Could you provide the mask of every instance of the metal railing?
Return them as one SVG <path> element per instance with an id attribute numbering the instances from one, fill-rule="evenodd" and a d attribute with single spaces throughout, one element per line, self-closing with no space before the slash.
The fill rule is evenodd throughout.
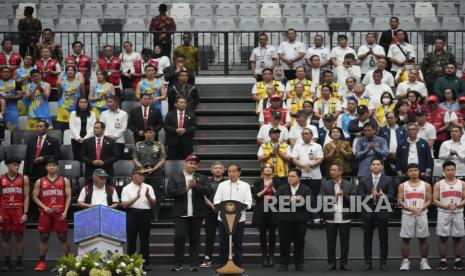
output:
<path id="1" fill-rule="evenodd" d="M 226 75 L 241 75 L 248 74 L 248 60 L 252 50 L 258 43 L 258 34 L 262 31 L 252 32 L 238 32 L 192 32 L 193 36 L 192 44 L 198 47 L 200 56 L 199 75 L 219 74 Z M 154 49 L 154 33 L 146 32 L 56 32 L 53 40 L 62 45 L 63 53 L 65 57 L 72 53 L 71 45 L 73 41 L 79 40 L 84 43 L 84 53 L 90 55 L 95 65 L 103 46 L 108 44 L 115 46 L 115 55 L 120 53 L 124 41 L 132 41 L 135 51 L 139 52 L 144 48 Z M 408 31 L 409 42 L 414 46 L 416 53 L 416 62 L 420 64 L 426 54 L 432 50 L 435 36 L 443 36 L 446 40 L 447 50 L 455 55 L 457 64 L 461 65 L 465 59 L 463 48 L 465 40 L 465 31 L 461 30 L 454 31 Z M 314 36 L 320 34 L 324 36 L 325 46 L 331 48 L 337 46 L 337 36 L 345 33 L 348 37 L 348 45 L 356 50 L 365 43 L 365 37 L 368 32 L 376 32 L 379 36 L 381 31 L 368 30 L 366 31 L 297 31 L 297 40 L 304 42 L 307 47 L 312 46 Z M 277 47 L 281 42 L 286 40 L 286 31 L 265 31 L 269 37 L 269 43 Z M 182 32 L 175 32 L 172 36 L 172 49 L 182 44 Z M 15 32 L 0 33 L 0 40 L 7 36 L 12 37 L 15 45 L 20 43 L 19 33 Z"/>

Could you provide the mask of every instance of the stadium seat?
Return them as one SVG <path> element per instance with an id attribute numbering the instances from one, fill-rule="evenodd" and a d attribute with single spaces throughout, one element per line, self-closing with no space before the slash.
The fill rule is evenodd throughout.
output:
<path id="1" fill-rule="evenodd" d="M 61 4 L 62 1 L 60 0 L 41 0 L 41 4 L 45 3 L 48 4 L 57 4 L 57 5 Z"/>
<path id="2" fill-rule="evenodd" d="M 295 29 L 299 31 L 302 30 L 306 30 L 306 18 L 302 17 L 286 17 L 285 20 L 284 29 L 294 28 Z"/>
<path id="3" fill-rule="evenodd" d="M 327 13 L 327 17 L 332 18 L 346 18 L 348 15 L 348 11 L 346 7 L 344 2 L 331 2 L 328 4 Z"/>
<path id="4" fill-rule="evenodd" d="M 143 4 L 139 3 L 130 3 L 132 4 L 128 4 L 128 7 L 126 11 L 126 17 L 129 18 L 133 18 L 142 19 L 146 17 L 147 13 L 147 6 Z"/>
<path id="5" fill-rule="evenodd" d="M 170 16 L 174 18 L 174 19 L 183 18 L 190 18 L 191 16 L 191 10 L 189 4 L 185 3 L 175 3 L 171 4 L 170 12 Z"/>
<path id="6" fill-rule="evenodd" d="M 263 18 L 281 18 L 281 7 L 279 3 L 262 3 L 262 5 L 260 11 L 260 17 Z"/>
<path id="7" fill-rule="evenodd" d="M 283 29 L 283 23 L 281 18 L 280 17 L 276 17 L 274 18 L 270 17 L 268 18 L 263 18 L 262 21 L 262 28 L 263 30 L 272 31 L 279 31 Z"/>
<path id="8" fill-rule="evenodd" d="M 130 114 L 130 111 L 134 108 L 140 106 L 140 102 L 138 101 L 123 101 L 121 104 L 121 109 L 125 111 L 129 114 Z"/>
<path id="9" fill-rule="evenodd" d="M 411 16 L 414 14 L 414 10 L 412 6 L 409 2 L 394 2 L 393 12 L 392 13 L 397 16 L 400 17 L 404 17 Z"/>
<path id="10" fill-rule="evenodd" d="M 353 31 L 362 31 L 371 30 L 372 28 L 372 24 L 370 20 L 370 18 L 360 18 L 356 17 L 358 18 L 354 18 L 351 24 L 351 28 L 349 28 Z"/>
<path id="11" fill-rule="evenodd" d="M 374 23 L 373 25 L 373 29 L 376 30 L 383 30 L 387 28 L 389 21 L 389 17 L 375 17 Z"/>
<path id="12" fill-rule="evenodd" d="M 204 18 L 205 17 L 212 17 L 214 16 L 213 7 L 211 3 L 197 3 L 192 5 L 192 17 Z"/>
<path id="13" fill-rule="evenodd" d="M 177 31 L 194 31 L 194 29 L 192 26 L 192 20 L 189 18 L 184 18 L 182 19 L 176 19 L 176 27 Z"/>
<path id="14" fill-rule="evenodd" d="M 28 120 L 27 116 L 19 116 L 19 129 L 24 130 L 27 128 L 27 118 Z"/>
<path id="15" fill-rule="evenodd" d="M 324 7 L 322 3 L 318 3 L 308 2 L 305 4 L 305 15 L 311 18 L 325 17 L 326 15 L 325 7 Z"/>
<path id="16" fill-rule="evenodd" d="M 113 3 L 111 4 L 107 4 L 106 8 L 105 9 L 105 18 L 124 18 L 126 17 L 126 13 L 125 6 L 124 4 Z"/>
<path id="17" fill-rule="evenodd" d="M 54 138 L 58 140 L 59 144 L 62 145 L 63 143 L 63 134 L 62 130 L 54 129 L 52 130 L 50 130 L 48 134 L 49 136 Z"/>
<path id="18" fill-rule="evenodd" d="M 6 156 L 5 147 L 4 145 L 0 145 L 0 161 L 1 161 L 5 160 L 5 154 Z"/>
<path id="19" fill-rule="evenodd" d="M 71 131 L 68 129 L 63 132 L 63 144 L 66 145 L 71 145 Z"/>
<path id="20" fill-rule="evenodd" d="M 71 19 L 60 18 L 58 21 L 56 26 L 55 31 L 60 32 L 77 32 L 78 30 L 78 26 L 76 22 L 76 19 L 70 18 Z"/>
<path id="21" fill-rule="evenodd" d="M 0 164 L 0 174 L 4 174 L 8 172 L 8 169 L 5 163 L 5 161 L 1 161 Z M 22 174 L 24 170 L 24 161 L 21 161 L 21 164 L 20 164 L 18 172 Z"/>
<path id="22" fill-rule="evenodd" d="M 245 17 L 259 17 L 259 13 L 260 11 L 258 5 L 254 3 L 242 3 L 240 4 L 239 5 L 238 12 L 238 16 L 242 18 Z"/>
<path id="23" fill-rule="evenodd" d="M 11 136 L 12 136 L 10 131 L 7 128 L 5 131 L 4 141 L 3 139 L 2 144 L 4 146 L 10 145 L 11 143 Z M 16 129 L 15 131 L 17 131 Z"/>
<path id="24" fill-rule="evenodd" d="M 125 143 L 128 144 L 134 144 L 135 142 L 134 138 L 134 134 L 132 130 L 128 129 L 126 129 L 125 133 L 124 131 L 124 135 Z"/>
<path id="25" fill-rule="evenodd" d="M 75 160 L 71 145 L 61 145 L 60 148 L 61 154 L 61 158 L 59 159 L 66 160 Z"/>
<path id="26" fill-rule="evenodd" d="M 454 16 L 458 14 L 458 10 L 455 2 L 445 1 L 438 1 L 437 8 L 437 15 L 445 17 Z"/>
<path id="27" fill-rule="evenodd" d="M 126 160 L 132 160 L 133 158 L 133 154 L 135 149 L 135 145 L 133 144 L 126 143 L 123 151 L 123 155 L 122 155 L 121 159 Z"/>
<path id="28" fill-rule="evenodd" d="M 24 160 L 26 156 L 26 152 L 27 146 L 25 145 L 10 145 L 6 147 L 6 157 L 4 158 L 9 158 L 13 157 L 18 158 L 22 160 Z"/>
<path id="29" fill-rule="evenodd" d="M 236 4 L 228 3 L 221 3 L 216 6 L 216 17 L 220 19 L 221 18 L 237 17 L 237 6 Z"/>
<path id="30" fill-rule="evenodd" d="M 45 4 L 41 4 L 37 12 L 37 17 L 41 19 L 44 18 L 58 18 L 59 13 L 58 6 L 55 4 L 51 4 L 43 3 Z"/>
<path id="31" fill-rule="evenodd" d="M 123 32 L 136 32 L 145 31 L 147 30 L 147 26 L 145 22 L 144 18 L 128 18 L 123 26 Z"/>
<path id="32" fill-rule="evenodd" d="M 162 128 L 158 133 L 158 141 L 163 144 L 165 144 L 165 139 L 166 135 L 164 129 Z"/>
<path id="33" fill-rule="evenodd" d="M 235 23 L 235 18 L 229 17 L 221 17 L 216 20 L 216 23 L 214 27 L 214 30 L 219 31 L 233 31 L 237 30 L 236 21 Z"/>
<path id="34" fill-rule="evenodd" d="M 449 30 L 459 30 L 463 29 L 464 25 L 458 16 L 446 16 L 443 18 L 442 25 L 442 29 Z M 452 41 L 449 41 L 449 45 L 451 42 Z"/>
<path id="35" fill-rule="evenodd" d="M 207 32 L 212 30 L 213 28 L 214 23 L 212 19 L 213 18 L 203 18 L 197 17 L 199 18 L 193 18 L 194 26 L 195 26 L 195 30 L 201 32 Z M 205 42 L 209 41 L 210 40 L 205 40 Z"/>
<path id="36" fill-rule="evenodd" d="M 145 3 L 145 4 L 153 2 L 152 0 L 126 0 L 128 4 L 129 3 Z"/>
<path id="37" fill-rule="evenodd" d="M 0 18 L 14 18 L 14 14 L 15 14 L 13 7 L 11 4 L 0 4 Z"/>
<path id="38" fill-rule="evenodd" d="M 7 19 L 3 18 L 1 19 L 0 20 L 0 32 L 9 32 L 10 30 L 10 21 Z"/>
<path id="39" fill-rule="evenodd" d="M 356 2 L 351 4 L 348 10 L 349 12 L 348 11 L 349 16 L 354 18 L 355 20 L 356 18 L 357 17 L 368 18 L 370 15 L 369 9 L 366 3 L 358 2 Z"/>
<path id="40" fill-rule="evenodd" d="M 165 179 L 167 179 L 177 174 L 182 173 L 184 165 L 184 161 L 182 160 L 167 160 L 164 167 L 164 175 Z"/>
<path id="41" fill-rule="evenodd" d="M 254 17 L 240 17 L 239 25 L 239 29 L 242 31 L 254 31 L 260 28 L 260 24 L 258 18 Z"/>
<path id="42" fill-rule="evenodd" d="M 102 3 L 85 3 L 82 12 L 82 17 L 85 18 L 102 18 L 104 14 L 102 6 Z"/>
<path id="43" fill-rule="evenodd" d="M 439 30 L 441 29 L 441 25 L 437 17 L 435 16 L 432 16 L 428 17 L 422 17 L 420 18 L 419 27 L 420 30 Z"/>
<path id="44" fill-rule="evenodd" d="M 372 3 L 371 10 L 371 16 L 375 18 L 382 17 L 389 17 L 391 14 L 391 9 L 389 6 L 387 1 L 379 1 L 381 2 L 376 1 Z"/>
<path id="45" fill-rule="evenodd" d="M 12 134 L 11 140 L 11 144 L 14 145 L 18 145 L 23 144 L 23 145 L 27 144 L 27 143 L 31 137 L 35 135 L 35 132 L 30 130 L 16 129 Z"/>
<path id="46" fill-rule="evenodd" d="M 62 0 L 63 4 L 67 4 L 71 3 L 78 4 L 78 5 L 82 3 L 84 0 Z"/>
<path id="47" fill-rule="evenodd" d="M 62 18 L 77 18 L 81 17 L 81 6 L 78 4 L 74 2 L 69 2 L 71 3 L 64 3 L 61 9 L 60 16 Z"/>
<path id="48" fill-rule="evenodd" d="M 56 117 L 57 116 L 58 108 L 58 102 L 57 102 L 51 101 L 53 102 L 49 102 L 49 106 L 50 114 L 52 117 Z"/>
<path id="49" fill-rule="evenodd" d="M 329 25 L 326 20 L 325 18 L 309 18 L 309 20 L 307 24 L 307 28 L 310 30 L 317 31 L 324 31 L 329 30 Z"/>
<path id="50" fill-rule="evenodd" d="M 417 29 L 416 22 L 415 18 L 412 16 L 406 16 L 399 19 L 402 25 L 402 29 L 407 30 L 415 30 Z"/>
<path id="51" fill-rule="evenodd" d="M 59 160 L 59 163 L 58 161 L 60 175 L 61 175 L 68 178 L 75 179 L 77 180 L 81 175 L 81 165 L 79 161 L 71 159 L 67 160 Z"/>
<path id="52" fill-rule="evenodd" d="M 52 29 L 53 31 L 55 28 L 55 22 L 56 18 L 40 18 L 42 26 L 43 29 L 48 28 Z M 55 39 L 58 39 L 57 34 L 55 34 Z"/>
<path id="53" fill-rule="evenodd" d="M 434 7 L 433 7 L 431 2 L 415 2 L 415 17 L 419 18 L 426 17 L 432 17 L 436 15 Z"/>
<path id="54" fill-rule="evenodd" d="M 101 25 L 98 18 L 82 18 L 78 26 L 78 30 L 81 32 L 101 32 L 102 30 Z"/>
<path id="55" fill-rule="evenodd" d="M 133 162 L 130 160 L 118 160 L 113 164 L 114 174 L 115 177 L 130 177 L 134 166 Z"/>
<path id="56" fill-rule="evenodd" d="M 302 17 L 304 16 L 304 8 L 302 4 L 298 3 L 287 3 L 283 5 L 283 17 L 287 18 Z"/>

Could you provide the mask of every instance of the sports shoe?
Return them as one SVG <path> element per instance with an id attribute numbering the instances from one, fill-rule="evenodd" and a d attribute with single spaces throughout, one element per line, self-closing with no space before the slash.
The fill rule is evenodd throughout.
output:
<path id="1" fill-rule="evenodd" d="M 441 271 L 446 271 L 448 268 L 447 262 L 443 261 L 441 261 L 437 267 L 436 270 Z"/>
<path id="2" fill-rule="evenodd" d="M 406 271 L 410 270 L 410 261 L 408 260 L 403 260 L 401 264 L 400 269 L 402 271 Z"/>
<path id="3" fill-rule="evenodd" d="M 189 270 L 192 272 L 198 272 L 199 271 L 199 267 L 197 266 L 191 266 Z"/>
<path id="4" fill-rule="evenodd" d="M 0 271 L 4 272 L 8 272 L 11 271 L 12 267 L 10 263 L 5 263 L 0 269 Z"/>
<path id="5" fill-rule="evenodd" d="M 429 265 L 427 260 L 423 260 L 425 261 L 421 261 L 420 264 L 420 270 L 431 270 L 431 267 Z"/>
<path id="6" fill-rule="evenodd" d="M 183 266 L 181 265 L 177 265 L 173 267 L 169 270 L 171 271 L 176 272 L 183 270 Z"/>
<path id="7" fill-rule="evenodd" d="M 205 258 L 204 261 L 200 266 L 202 268 L 208 268 L 212 267 L 212 261 L 211 263 L 210 259 Z"/>
<path id="8" fill-rule="evenodd" d="M 34 270 L 37 271 L 45 271 L 46 269 L 46 265 L 45 261 L 39 261 Z"/>
<path id="9" fill-rule="evenodd" d="M 22 264 L 16 264 L 15 267 L 15 271 L 22 272 L 20 271 L 24 271 L 24 268 Z"/>
<path id="10" fill-rule="evenodd" d="M 465 266 L 462 260 L 458 260 L 460 261 L 456 261 L 454 264 L 454 268 L 455 270 L 459 270 L 461 271 L 465 270 Z"/>

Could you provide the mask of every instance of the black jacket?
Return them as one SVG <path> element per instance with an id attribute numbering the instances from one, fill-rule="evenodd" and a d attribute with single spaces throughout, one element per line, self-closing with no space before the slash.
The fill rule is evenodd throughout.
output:
<path id="1" fill-rule="evenodd" d="M 256 195 L 264 189 L 264 183 L 263 178 L 260 178 L 255 181 L 254 185 L 251 190 L 253 198 L 254 198 L 255 202 L 252 219 L 252 224 L 256 226 L 260 226 L 263 222 L 264 207 L 265 201 L 265 196 L 259 197 Z M 277 218 L 276 213 L 273 213 L 272 221 L 274 225 L 275 224 L 277 223 Z M 278 190 L 278 185 L 274 179 L 273 182 L 273 187 Z M 271 197 L 276 197 L 274 193 Z M 268 210 L 269 213 L 272 210 Z"/>
<path id="2" fill-rule="evenodd" d="M 296 207 L 295 212 L 292 212 L 290 206 L 285 207 L 289 210 L 278 210 L 278 221 L 306 222 L 310 220 L 310 214 L 306 208 L 306 203 L 302 206 Z M 276 193 L 276 196 L 279 202 L 281 196 L 285 202 L 289 202 L 289 198 L 292 196 L 290 185 L 286 184 L 279 187 Z M 295 195 L 299 195 L 303 200 L 309 200 L 311 197 L 311 192 L 310 188 L 300 182 L 299 187 Z"/>
<path id="3" fill-rule="evenodd" d="M 142 106 L 134 108 L 130 111 L 128 123 L 128 128 L 132 130 L 134 134 L 135 142 L 139 142 L 144 140 L 144 136 L 139 136 L 138 133 L 139 131 L 144 130 L 143 111 Z M 158 140 L 158 132 L 162 129 L 163 125 L 163 119 L 160 110 L 151 106 L 148 111 L 148 115 L 147 126 L 154 128 L 155 134 L 156 132 L 155 140 Z"/>
<path id="4" fill-rule="evenodd" d="M 376 206 L 376 200 L 371 197 L 373 187 L 373 179 L 371 175 L 362 178 L 359 183 L 358 188 L 358 195 L 360 195 L 363 201 L 366 197 L 370 197 L 370 199 L 367 204 L 371 208 L 373 212 L 368 212 L 362 207 L 361 214 L 362 219 L 370 218 L 377 213 L 374 213 Z M 381 175 L 377 186 L 385 195 L 390 204 L 394 203 L 396 194 L 395 193 L 394 183 L 392 177 L 384 175 Z M 389 212 L 383 209 L 381 209 L 378 213 L 378 219 L 389 219 Z M 383 204 L 383 208 L 386 206 Z"/>
<path id="5" fill-rule="evenodd" d="M 187 100 L 187 108 L 190 112 L 194 112 L 195 111 L 200 100 L 199 98 L 199 94 L 197 89 L 194 85 L 190 84 L 187 84 L 186 87 L 182 87 L 178 83 L 172 86 L 171 86 L 168 92 L 168 110 L 171 111 L 175 109 L 175 99 L 181 96 L 186 98 Z"/>
<path id="6" fill-rule="evenodd" d="M 113 163 L 117 161 L 119 157 L 119 153 L 114 140 L 110 138 L 104 136 L 102 142 L 102 147 L 100 159 L 105 163 L 102 167 L 95 167 L 92 163 L 96 158 L 96 146 L 97 146 L 95 137 L 92 137 L 85 140 L 84 141 L 81 146 L 81 159 L 86 165 L 86 178 L 90 178 L 92 175 L 94 170 L 98 168 L 104 169 L 110 176 L 114 176 Z"/>
<path id="7" fill-rule="evenodd" d="M 353 142 L 355 138 L 357 133 L 361 132 L 362 137 L 363 135 L 363 125 L 361 128 L 359 125 L 359 120 L 358 118 L 350 121 L 348 126 L 348 130 L 350 134 L 350 142 L 353 147 L 355 147 L 355 145 L 353 145 Z M 376 126 L 375 128 L 377 131 L 378 127 L 378 124 L 375 119 L 371 118 L 369 118 L 367 122 L 371 122 L 370 123 L 375 125 Z"/>
<path id="8" fill-rule="evenodd" d="M 59 141 L 48 134 L 43 142 L 40 153 L 40 157 L 44 157 L 44 161 L 40 164 L 34 164 L 35 157 L 37 146 L 38 140 L 38 136 L 36 135 L 27 142 L 26 156 L 24 162 L 24 174 L 29 176 L 36 177 L 41 177 L 46 175 L 45 164 L 45 160 L 48 158 L 52 158 L 59 161 L 61 155 Z"/>
<path id="9" fill-rule="evenodd" d="M 323 181 L 321 186 L 320 193 L 321 197 L 322 195 L 323 202 L 322 206 L 325 206 L 326 202 L 333 201 L 335 195 L 335 191 L 334 187 L 335 183 L 332 179 Z M 350 182 L 342 178 L 342 184 L 343 196 L 339 200 L 343 199 L 343 208 L 350 208 L 350 196 L 356 196 L 356 186 Z M 334 220 L 334 212 L 322 212 L 326 220 Z M 347 220 L 351 219 L 353 214 L 350 212 L 343 212 L 343 220 Z M 332 196 L 330 197 L 326 197 L 324 196 Z"/>
<path id="10" fill-rule="evenodd" d="M 173 110 L 166 115 L 164 122 L 164 128 L 166 132 L 165 144 L 168 146 L 174 146 L 178 144 L 182 140 L 185 145 L 193 145 L 193 140 L 195 131 L 197 127 L 196 117 L 188 112 L 184 112 L 183 115 L 184 119 L 183 124 L 183 128 L 187 129 L 183 135 L 179 135 L 175 132 L 178 127 L 178 116 L 177 110 Z"/>
<path id="11" fill-rule="evenodd" d="M 167 88 L 171 88 L 171 86 L 176 85 L 178 82 L 178 77 L 176 71 L 177 68 L 176 65 L 171 65 L 163 70 L 163 73 L 165 80 L 169 82 L 169 87 Z M 191 70 L 187 70 L 189 76 L 188 83 L 192 85 L 195 85 L 195 75 Z"/>
<path id="12" fill-rule="evenodd" d="M 186 188 L 186 182 L 185 177 L 183 173 L 172 176 L 169 180 L 167 186 L 167 195 L 174 200 L 172 211 L 173 217 L 181 217 L 187 215 L 187 202 L 188 200 Z M 198 178 L 198 182 L 197 186 L 192 189 L 192 194 L 193 216 L 198 217 L 204 217 L 208 212 L 208 206 L 206 205 L 204 196 L 210 197 L 213 191 L 210 185 L 208 185 L 208 178 L 201 174 L 195 173 L 194 177 Z"/>

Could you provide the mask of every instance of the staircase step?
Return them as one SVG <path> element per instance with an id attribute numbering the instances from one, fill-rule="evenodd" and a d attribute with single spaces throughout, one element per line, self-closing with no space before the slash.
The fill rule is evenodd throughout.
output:
<path id="1" fill-rule="evenodd" d="M 226 96 L 239 94 L 244 95 L 251 95 L 251 91 L 253 86 L 252 84 L 232 84 L 234 85 L 228 84 L 197 84 L 196 86 L 201 93 L 201 96 L 205 96 L 208 97 L 217 95 L 221 95 Z"/>
<path id="2" fill-rule="evenodd" d="M 255 115 L 255 103 L 223 103 L 214 102 L 210 103 L 200 103 L 197 108 L 196 113 L 197 116 L 223 116 L 227 115 L 234 116 L 250 116 Z"/>
<path id="3" fill-rule="evenodd" d="M 207 141 L 212 140 L 236 140 L 253 139 L 255 142 L 258 131 L 256 130 L 200 130 L 196 131 L 195 139 Z"/>
<path id="4" fill-rule="evenodd" d="M 201 158 L 208 158 L 208 157 L 217 159 L 234 158 L 254 159 L 256 160 L 256 156 L 258 149 L 258 145 L 254 144 L 249 145 L 248 144 L 244 145 L 198 145 L 194 147 L 194 153 Z"/>
<path id="5" fill-rule="evenodd" d="M 211 165 L 214 161 L 218 161 L 222 163 L 226 166 L 228 164 L 234 163 L 239 165 L 241 168 L 241 172 L 244 174 L 253 174 L 258 175 L 260 170 L 260 162 L 255 160 L 210 160 L 212 161 L 207 160 L 205 161 L 200 163 L 200 166 L 198 170 L 201 173 L 206 174 L 210 174 L 210 169 Z"/>
<path id="6" fill-rule="evenodd" d="M 201 129 L 253 129 L 258 132 L 259 125 L 258 124 L 258 120 L 256 116 L 200 116 L 196 118 L 200 130 Z"/>

